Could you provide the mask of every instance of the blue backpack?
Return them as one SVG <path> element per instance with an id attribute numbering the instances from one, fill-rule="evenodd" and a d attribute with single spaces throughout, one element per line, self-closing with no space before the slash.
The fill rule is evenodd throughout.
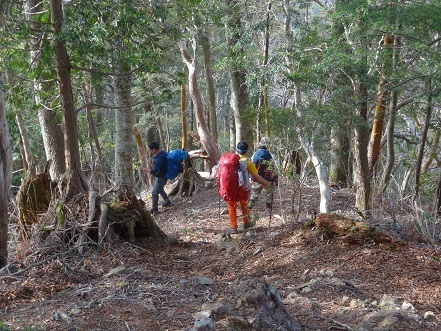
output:
<path id="1" fill-rule="evenodd" d="M 171 180 L 177 177 L 179 173 L 182 173 L 184 167 L 183 162 L 188 156 L 188 152 L 182 149 L 174 149 L 167 154 L 167 170 L 165 175 L 165 179 L 166 178 Z"/>

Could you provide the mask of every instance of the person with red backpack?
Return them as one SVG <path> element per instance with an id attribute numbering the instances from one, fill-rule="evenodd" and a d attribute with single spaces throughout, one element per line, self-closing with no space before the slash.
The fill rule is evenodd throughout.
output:
<path id="1" fill-rule="evenodd" d="M 237 214 L 236 210 L 239 202 L 242 212 L 242 218 L 244 230 L 252 226 L 249 219 L 250 211 L 247 206 L 250 190 L 249 174 L 251 174 L 256 181 L 268 188 L 272 186 L 272 182 L 266 180 L 259 175 L 258 171 L 252 162 L 245 157 L 248 150 L 248 144 L 242 141 L 237 144 L 236 149 L 237 154 L 229 153 L 225 153 L 221 156 L 218 167 L 218 188 L 220 196 L 227 202 L 229 214 L 229 227 L 227 232 L 232 234 L 237 233 Z"/>
<path id="2" fill-rule="evenodd" d="M 265 137 L 259 142 L 258 150 L 252 155 L 251 160 L 257 169 L 260 176 L 269 181 L 277 183 L 277 178 L 278 178 L 273 156 L 268 149 L 269 142 L 269 138 Z M 249 208 L 251 209 L 254 207 L 264 186 L 259 183 L 252 177 L 251 196 L 249 202 Z M 266 209 L 270 211 L 272 210 L 273 203 L 274 197 L 274 190 L 266 190 Z"/>

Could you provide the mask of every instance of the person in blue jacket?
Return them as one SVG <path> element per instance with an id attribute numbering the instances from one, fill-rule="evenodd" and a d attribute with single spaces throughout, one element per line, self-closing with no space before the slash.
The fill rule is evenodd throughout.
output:
<path id="1" fill-rule="evenodd" d="M 167 153 L 163 150 L 162 150 L 157 142 L 153 141 L 148 144 L 148 148 L 154 156 L 153 157 L 154 164 L 152 169 L 140 166 L 140 170 L 145 173 L 151 173 L 155 178 L 154 184 L 152 192 L 152 206 L 150 210 L 150 214 L 155 214 L 159 212 L 158 207 L 159 199 L 159 195 L 161 195 L 163 199 L 162 206 L 165 207 L 172 206 L 172 203 L 169 199 L 164 189 L 165 184 L 167 183 L 167 179 L 165 177 L 167 169 Z"/>
<path id="2" fill-rule="evenodd" d="M 252 155 L 251 160 L 254 164 L 258 170 L 258 174 L 266 180 L 271 182 L 276 181 L 277 177 L 275 173 L 276 172 L 273 155 L 269 152 L 268 148 L 269 142 L 269 138 L 264 137 L 259 143 L 258 150 Z M 251 195 L 249 201 L 249 207 L 250 209 L 254 207 L 262 190 L 265 187 L 259 183 L 252 178 Z M 272 210 L 273 203 L 274 197 L 274 189 L 266 189 L 266 207 L 268 210 Z"/>

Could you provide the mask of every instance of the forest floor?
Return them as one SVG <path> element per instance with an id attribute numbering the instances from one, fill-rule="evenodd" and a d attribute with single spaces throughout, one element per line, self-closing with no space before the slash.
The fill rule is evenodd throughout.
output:
<path id="1" fill-rule="evenodd" d="M 176 206 L 155 216 L 156 221 L 163 231 L 179 240 L 178 245 L 168 245 L 160 241 L 147 238 L 138 239 L 135 245 L 120 241 L 87 250 L 81 255 L 76 252 L 67 252 L 24 271 L 25 266 L 46 259 L 51 254 L 39 255 L 39 247 L 31 247 L 32 254 L 22 259 L 25 264 L 17 263 L 24 249 L 11 249 L 11 260 L 17 260 L 6 272 L 0 272 L 0 330 L 93 330 L 98 331 L 185 330 L 193 326 L 195 315 L 205 303 L 214 302 L 223 296 L 225 289 L 234 279 L 256 277 L 263 278 L 278 290 L 289 314 L 297 320 L 303 330 L 355 330 L 356 325 L 369 313 L 381 310 L 382 302 L 392 300 L 397 307 L 392 309 L 411 311 L 418 317 L 413 321 L 403 320 L 395 330 L 441 330 L 441 254 L 440 243 L 429 245 L 422 240 L 409 221 L 409 212 L 394 205 L 374 204 L 375 212 L 369 221 L 380 231 L 386 232 L 400 243 L 393 247 L 369 243 L 351 244 L 337 238 L 325 239 L 315 226 L 305 228 L 305 222 L 311 220 L 312 210 L 319 210 L 319 188 L 313 185 L 302 186 L 301 191 L 284 178 L 275 195 L 275 205 L 271 215 L 265 211 L 264 193 L 252 213 L 257 225 L 245 233 L 240 226 L 239 233 L 229 238 L 225 236 L 228 220 L 225 202 L 219 200 L 216 187 L 202 188 L 191 197 L 172 199 Z M 332 209 L 355 219 L 359 216 L 352 209 L 355 195 L 347 189 L 334 189 L 332 195 Z M 300 217 L 294 217 L 292 211 L 293 192 L 296 202 L 301 194 Z"/>

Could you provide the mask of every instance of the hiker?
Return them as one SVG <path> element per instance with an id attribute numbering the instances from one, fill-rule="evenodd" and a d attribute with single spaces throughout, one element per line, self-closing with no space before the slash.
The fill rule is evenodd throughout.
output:
<path id="1" fill-rule="evenodd" d="M 260 176 L 269 181 L 274 182 L 277 186 L 277 178 L 273 155 L 269 152 L 268 148 L 269 142 L 269 138 L 265 137 L 259 142 L 258 150 L 252 155 L 251 160 L 257 169 Z M 249 201 L 249 208 L 252 209 L 255 205 L 261 192 L 265 185 L 260 184 L 254 177 L 252 178 L 251 195 Z M 266 189 L 266 209 L 270 211 L 272 210 L 273 203 L 274 197 L 274 189 Z"/>
<path id="2" fill-rule="evenodd" d="M 167 153 L 163 150 L 161 150 L 157 142 L 153 141 L 148 144 L 148 147 L 153 155 L 154 164 L 152 169 L 146 168 L 141 165 L 140 170 L 145 173 L 151 173 L 155 178 L 154 184 L 152 192 L 152 206 L 149 212 L 153 215 L 158 213 L 160 211 L 158 209 L 159 195 L 161 195 L 163 199 L 162 206 L 165 207 L 172 206 L 172 203 L 169 199 L 166 192 L 165 193 L 164 187 L 167 182 L 167 178 L 165 177 L 167 169 Z"/>
<path id="3" fill-rule="evenodd" d="M 222 186 L 228 185 L 227 179 L 222 179 L 222 156 L 220 162 L 219 183 L 220 195 L 228 202 L 229 220 L 229 228 L 226 232 L 232 234 L 237 233 L 237 215 L 236 211 L 238 203 L 239 202 L 242 212 L 243 229 L 249 229 L 252 225 L 249 218 L 250 211 L 247 206 L 249 194 L 249 180 L 248 173 L 254 177 L 256 181 L 268 188 L 272 186 L 271 182 L 266 180 L 259 175 L 257 169 L 251 161 L 247 159 L 245 155 L 248 150 L 248 143 L 241 141 L 236 145 L 236 151 L 239 156 L 239 166 L 241 167 L 239 172 L 239 181 L 243 180 L 237 187 L 237 176 L 232 184 L 236 183 L 234 190 L 236 194 L 235 196 L 226 196 L 229 194 L 225 191 L 232 191 L 227 188 L 222 188 Z M 237 171 L 237 165 L 236 168 L 232 171 Z M 225 153 L 232 156 L 233 154 Z M 240 178 L 242 174 L 243 178 Z"/>

